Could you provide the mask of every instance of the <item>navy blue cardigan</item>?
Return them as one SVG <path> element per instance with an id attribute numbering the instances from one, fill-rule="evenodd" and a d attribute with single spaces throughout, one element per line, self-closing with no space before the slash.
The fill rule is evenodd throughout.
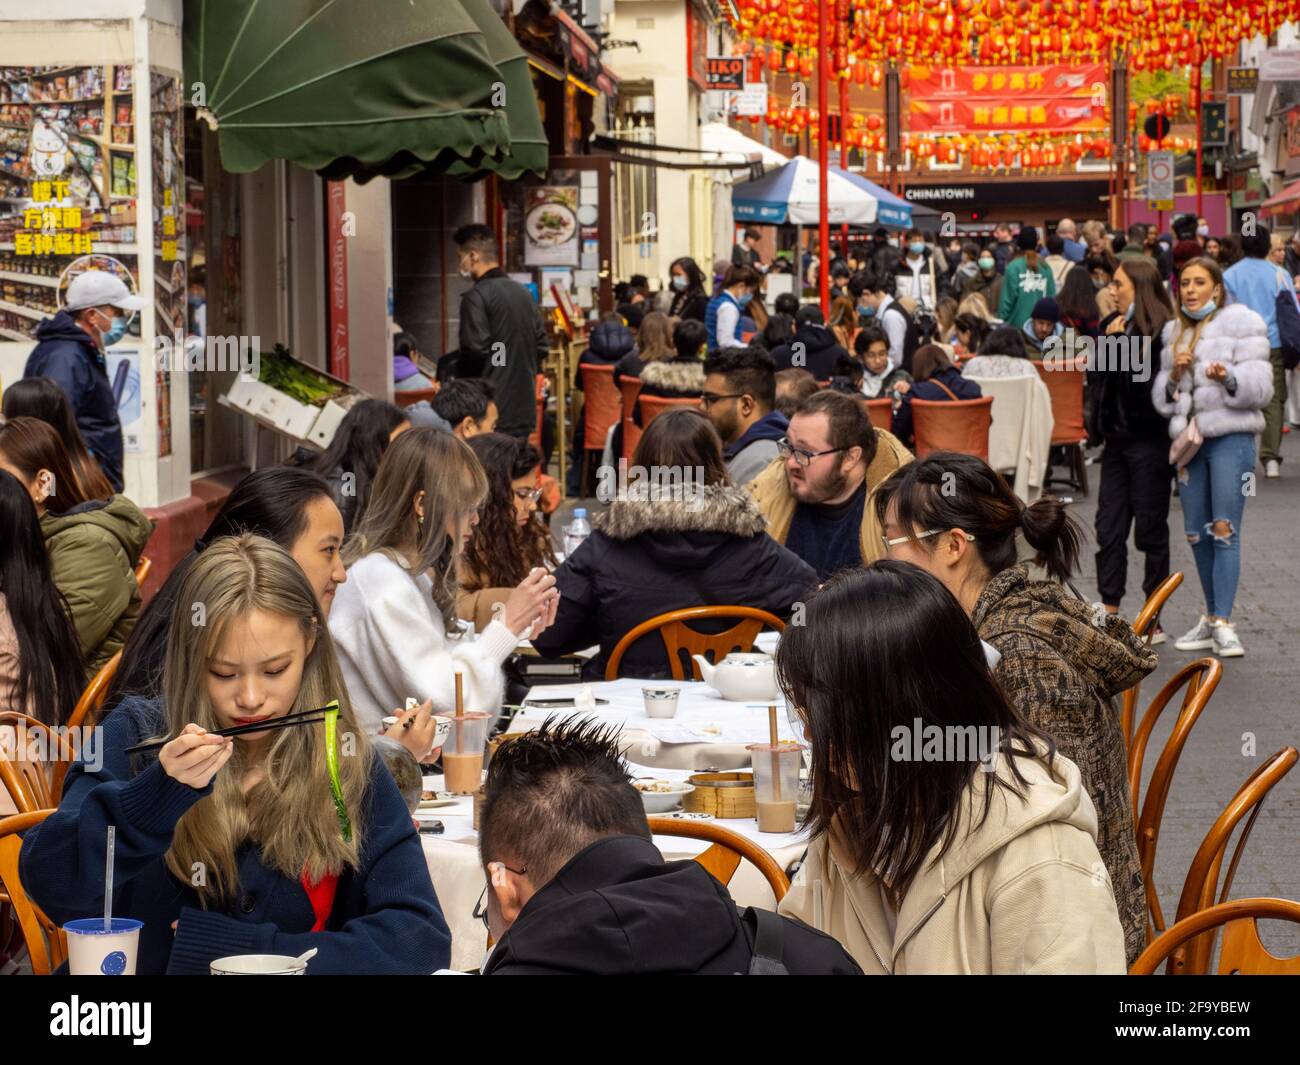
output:
<path id="1" fill-rule="evenodd" d="M 221 911 L 202 909 L 198 893 L 169 873 L 163 860 L 181 815 L 211 792 L 178 782 L 165 773 L 156 755 L 135 756 L 141 768 L 134 773 L 124 749 L 165 730 L 160 704 L 130 696 L 102 724 L 102 769 L 93 773 L 80 761 L 70 768 L 58 811 L 24 834 L 19 873 L 26 890 L 57 923 L 102 913 L 106 829 L 116 825 L 114 913 L 144 922 L 137 961 L 137 974 L 207 974 L 210 960 L 235 954 L 264 953 L 296 956 L 315 946 L 319 952 L 307 966 L 312 974 L 428 974 L 450 963 L 450 938 L 409 813 L 384 763 L 376 756 L 363 804 L 365 835 L 358 870 L 345 870 L 338 879 L 334 904 L 324 932 L 312 933 L 315 915 L 303 885 L 262 864 L 258 846 L 248 843 L 238 852 L 239 892 Z"/>
<path id="2" fill-rule="evenodd" d="M 892 434 L 909 447 L 914 447 L 914 428 L 910 400 L 916 398 L 926 401 L 951 401 L 952 397 L 934 382 L 939 380 L 960 400 L 980 399 L 983 391 L 976 382 L 964 378 L 958 368 L 951 367 L 933 375 L 929 380 L 913 382 L 909 392 L 901 396 L 901 402 L 892 417 Z"/>

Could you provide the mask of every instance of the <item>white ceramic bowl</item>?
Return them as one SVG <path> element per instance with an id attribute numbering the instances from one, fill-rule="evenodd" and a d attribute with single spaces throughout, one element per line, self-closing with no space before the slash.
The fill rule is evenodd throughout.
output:
<path id="1" fill-rule="evenodd" d="M 640 791 L 642 799 L 647 814 L 666 813 L 676 808 L 682 801 L 684 796 L 694 791 L 696 786 L 684 781 L 673 783 L 673 791 Z"/>
<path id="2" fill-rule="evenodd" d="M 260 955 L 246 955 L 230 956 L 214 960 L 210 964 L 210 975 L 304 975 L 308 964 L 292 956 Z"/>

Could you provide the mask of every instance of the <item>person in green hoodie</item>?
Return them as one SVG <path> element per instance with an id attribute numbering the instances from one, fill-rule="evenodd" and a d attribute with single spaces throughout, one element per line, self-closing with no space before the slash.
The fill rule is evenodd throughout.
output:
<path id="1" fill-rule="evenodd" d="M 997 308 L 997 316 L 1008 324 L 1019 330 L 1030 317 L 1035 304 L 1040 298 L 1056 296 L 1056 288 L 1051 269 L 1040 258 L 1038 252 L 1038 232 L 1034 226 L 1023 226 L 1016 237 L 1018 254 L 1006 267 Z"/>
<path id="2" fill-rule="evenodd" d="M 122 648 L 139 615 L 142 599 L 133 573 L 154 525 L 127 497 L 117 494 L 106 499 L 93 496 L 80 481 L 57 432 L 45 422 L 21 416 L 0 424 L 0 467 L 13 475 L 26 487 L 37 509 L 54 582 L 66 602 L 81 645 L 88 681 Z"/>

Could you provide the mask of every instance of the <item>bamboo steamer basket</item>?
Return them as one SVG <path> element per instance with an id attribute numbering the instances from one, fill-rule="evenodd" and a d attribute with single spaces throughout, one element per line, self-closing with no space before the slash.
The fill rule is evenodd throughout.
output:
<path id="1" fill-rule="evenodd" d="M 756 814 L 756 800 L 752 769 L 726 772 L 705 772 L 694 774 L 687 779 L 696 789 L 683 798 L 683 809 L 688 812 L 705 813 L 719 819 L 735 819 L 754 818 Z"/>

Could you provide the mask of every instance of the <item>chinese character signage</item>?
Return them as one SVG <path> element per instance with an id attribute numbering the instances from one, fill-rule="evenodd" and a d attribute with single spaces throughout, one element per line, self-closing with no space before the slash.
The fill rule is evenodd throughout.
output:
<path id="1" fill-rule="evenodd" d="M 136 186 L 133 85 L 130 66 L 37 66 L 0 68 L 0 340 L 33 340 L 37 323 L 58 312 L 66 285 L 84 269 L 107 269 L 119 274 L 131 289 L 139 289 L 136 253 Z"/>
<path id="2" fill-rule="evenodd" d="M 1106 128 L 1108 73 L 1104 64 L 1054 65 L 987 68 L 913 68 L 907 91 L 908 128 L 912 132 L 964 134 L 1016 131 L 1072 132 L 1099 131 Z"/>

